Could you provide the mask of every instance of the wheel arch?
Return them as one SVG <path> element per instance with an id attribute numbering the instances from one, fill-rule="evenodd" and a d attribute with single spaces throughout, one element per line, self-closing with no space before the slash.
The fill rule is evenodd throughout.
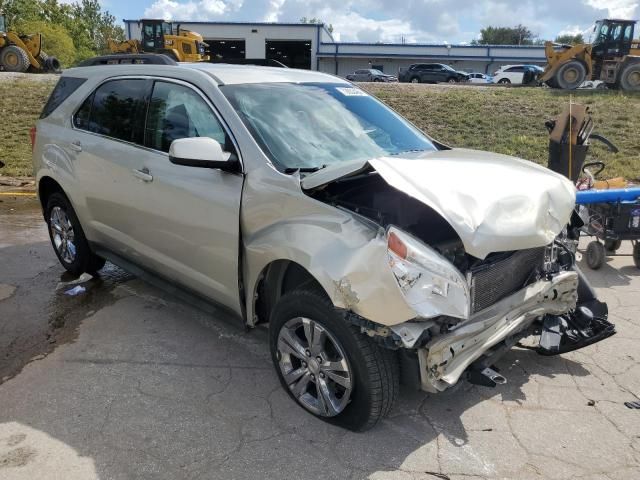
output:
<path id="1" fill-rule="evenodd" d="M 270 314 L 278 300 L 285 294 L 291 291 L 302 288 L 320 293 L 330 299 L 330 297 L 326 290 L 317 278 L 303 266 L 293 260 L 279 259 L 271 262 L 264 267 L 259 275 L 253 290 L 252 300 L 253 304 L 253 318 L 248 320 L 251 325 L 256 325 L 260 323 L 268 323 Z"/>
<path id="2" fill-rule="evenodd" d="M 55 180 L 51 177 L 47 176 L 43 176 L 38 183 L 38 187 L 37 191 L 39 200 L 44 214 L 46 208 L 49 197 L 54 193 L 58 192 L 66 195 L 61 185 Z"/>

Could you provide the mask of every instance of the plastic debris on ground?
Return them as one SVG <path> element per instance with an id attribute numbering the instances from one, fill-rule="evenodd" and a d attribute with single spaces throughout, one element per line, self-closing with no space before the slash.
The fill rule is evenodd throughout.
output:
<path id="1" fill-rule="evenodd" d="M 64 292 L 66 294 L 64 295 L 75 296 L 87 292 L 85 287 L 81 285 L 78 285 Z"/>

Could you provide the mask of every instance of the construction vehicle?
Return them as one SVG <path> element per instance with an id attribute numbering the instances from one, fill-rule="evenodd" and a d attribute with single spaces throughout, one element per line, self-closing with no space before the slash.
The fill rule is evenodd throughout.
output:
<path id="1" fill-rule="evenodd" d="M 15 72 L 60 72 L 60 63 L 55 57 L 47 55 L 42 49 L 42 35 L 38 33 L 27 35 L 21 35 L 12 31 L 8 31 L 4 14 L 0 13 L 0 66 L 4 71 Z"/>
<path id="2" fill-rule="evenodd" d="M 109 40 L 108 44 L 110 52 L 115 54 L 124 53 L 128 54 L 147 53 L 158 53 L 167 55 L 175 61 L 186 62 L 193 62 L 206 61 L 210 59 L 205 53 L 205 49 L 208 45 L 203 42 L 203 37 L 198 33 L 183 29 L 178 24 L 175 30 L 172 23 L 156 19 L 144 19 L 139 22 L 141 28 L 142 36 L 141 40 L 133 39 L 122 41 Z"/>
<path id="3" fill-rule="evenodd" d="M 545 42 L 545 53 L 548 64 L 538 80 L 553 88 L 570 89 L 578 88 L 585 80 L 600 80 L 606 83 L 608 88 L 630 91 L 640 91 L 640 40 L 633 40 L 635 21 L 631 20 L 604 19 L 596 22 L 594 29 L 595 38 L 592 44 L 561 45 L 550 42 Z"/>

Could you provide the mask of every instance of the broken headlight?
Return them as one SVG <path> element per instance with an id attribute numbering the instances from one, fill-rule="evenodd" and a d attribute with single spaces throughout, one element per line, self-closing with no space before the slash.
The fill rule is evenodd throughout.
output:
<path id="1" fill-rule="evenodd" d="M 407 302 L 421 317 L 428 318 L 444 315 L 460 318 L 468 318 L 470 309 L 470 297 L 467 283 L 460 272 L 446 259 L 434 250 L 408 234 L 392 226 L 387 231 L 387 248 L 389 265 Z"/>

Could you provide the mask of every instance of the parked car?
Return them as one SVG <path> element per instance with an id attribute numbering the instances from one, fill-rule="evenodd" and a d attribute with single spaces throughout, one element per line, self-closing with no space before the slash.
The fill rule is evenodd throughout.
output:
<path id="1" fill-rule="evenodd" d="M 470 73 L 469 75 L 468 73 L 469 79 L 469 83 L 486 84 L 494 83 L 493 78 L 492 76 L 486 74 L 480 73 Z"/>
<path id="2" fill-rule="evenodd" d="M 398 77 L 400 82 L 423 83 L 433 83 L 446 82 L 451 83 L 466 82 L 468 79 L 468 74 L 454 70 L 452 67 L 444 64 L 414 64 L 407 68 L 400 68 Z"/>
<path id="3" fill-rule="evenodd" d="M 351 81 L 362 82 L 397 82 L 398 80 L 396 76 L 385 74 L 379 70 L 375 69 L 362 69 L 360 70 L 356 70 L 354 73 L 346 75 L 346 79 Z"/>
<path id="4" fill-rule="evenodd" d="M 195 63 L 168 65 L 108 65 L 64 70 L 31 134 L 37 190 L 55 253 L 63 267 L 75 275 L 99 271 L 107 260 L 191 298 L 219 303 L 248 329 L 267 323 L 270 353 L 281 384 L 295 402 L 318 417 L 353 430 L 368 429 L 389 412 L 398 394 L 400 375 L 409 384 L 436 394 L 463 379 L 493 386 L 506 380 L 489 367 L 523 337 L 542 332 L 540 351 L 552 355 L 591 344 L 606 316 L 606 305 L 598 302 L 577 268 L 563 231 L 574 210 L 575 188 L 569 180 L 533 163 L 503 155 L 448 147 L 432 139 L 371 95 L 350 83 L 319 72 L 255 66 Z"/>
<path id="5" fill-rule="evenodd" d="M 510 84 L 519 85 L 525 83 L 530 84 L 535 83 L 538 76 L 545 70 L 536 65 L 504 65 L 493 74 L 494 82 L 496 83 L 505 85 Z"/>

